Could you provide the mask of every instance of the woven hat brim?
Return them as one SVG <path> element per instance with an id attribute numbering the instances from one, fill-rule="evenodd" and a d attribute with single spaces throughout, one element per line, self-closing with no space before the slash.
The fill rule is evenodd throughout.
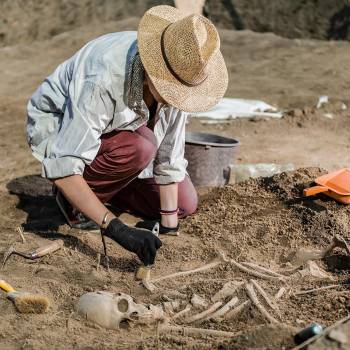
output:
<path id="1" fill-rule="evenodd" d="M 179 10 L 171 6 L 161 5 L 152 8 L 145 13 L 140 22 L 138 28 L 138 46 L 141 60 L 147 73 L 158 92 L 168 104 L 186 112 L 202 112 L 206 111 L 218 103 L 225 93 L 228 85 L 228 75 L 226 66 L 223 56 L 219 50 L 210 60 L 207 67 L 208 76 L 200 85 L 194 86 L 185 85 L 175 78 L 168 68 L 162 54 L 161 39 L 164 29 L 173 23 L 185 17 Z"/>

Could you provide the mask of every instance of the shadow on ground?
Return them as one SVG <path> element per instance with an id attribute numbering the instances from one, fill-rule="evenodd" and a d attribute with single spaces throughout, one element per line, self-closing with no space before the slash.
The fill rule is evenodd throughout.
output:
<path id="1" fill-rule="evenodd" d="M 11 194 L 18 195 L 19 201 L 17 208 L 22 210 L 28 214 L 26 222 L 23 225 L 23 229 L 32 231 L 43 230 L 57 231 L 60 225 L 65 223 L 64 217 L 59 210 L 52 192 L 52 183 L 48 180 L 43 178 L 38 175 L 31 175 L 27 176 L 19 177 L 7 183 L 7 188 Z"/>
<path id="2" fill-rule="evenodd" d="M 98 253 L 102 252 L 102 243 L 101 250 L 97 251 L 84 241 L 87 241 L 87 233 L 75 229 L 69 230 L 67 225 L 62 229 L 66 222 L 56 203 L 55 197 L 52 193 L 52 183 L 48 180 L 43 178 L 39 175 L 30 175 L 17 178 L 11 181 L 7 184 L 7 188 L 11 194 L 18 196 L 19 200 L 17 208 L 27 213 L 27 221 L 21 225 L 25 231 L 29 231 L 41 237 L 49 240 L 62 239 L 65 246 L 78 251 L 91 258 L 96 259 Z M 136 259 L 128 259 L 124 257 L 120 257 L 109 256 L 109 266 L 112 268 L 122 272 L 134 272 L 137 265 Z M 100 264 L 106 266 L 106 261 L 103 257 Z M 93 234 L 99 235 L 99 231 Z"/>

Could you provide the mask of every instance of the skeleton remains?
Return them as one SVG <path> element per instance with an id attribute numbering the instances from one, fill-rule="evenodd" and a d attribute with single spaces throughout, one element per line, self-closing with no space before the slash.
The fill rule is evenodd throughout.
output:
<path id="1" fill-rule="evenodd" d="M 214 320 L 218 323 L 236 318 L 244 309 L 250 306 L 255 306 L 268 322 L 276 324 L 283 321 L 278 302 L 286 291 L 290 293 L 291 287 L 287 286 L 302 278 L 332 279 L 330 275 L 319 267 L 314 260 L 321 259 L 331 252 L 334 248 L 339 247 L 348 250 L 348 246 L 342 237 L 337 235 L 326 249 L 315 251 L 301 250 L 295 253 L 293 261 L 295 267 L 277 272 L 253 262 L 244 262 L 240 263 L 234 260 L 226 258 L 225 253 L 219 252 L 218 258 L 202 266 L 192 270 L 176 272 L 170 275 L 150 279 L 150 267 L 143 267 L 138 271 L 137 276 L 148 290 L 154 291 L 155 287 L 152 282 L 158 282 L 179 277 L 183 277 L 209 270 L 223 264 L 234 267 L 239 272 L 262 280 L 266 280 L 270 283 L 282 284 L 276 294 L 272 296 L 261 286 L 257 280 L 241 277 L 237 280 L 227 281 L 211 298 L 211 305 L 202 297 L 195 294 L 186 301 L 186 295 L 174 290 L 170 290 L 174 296 L 182 296 L 181 301 L 167 297 L 165 302 L 161 305 L 148 305 L 135 303 L 132 297 L 123 293 L 96 292 L 84 294 L 80 299 L 77 306 L 77 312 L 87 319 L 109 329 L 118 329 L 123 322 L 146 325 L 162 323 L 158 328 L 160 332 L 187 332 L 192 335 L 222 335 L 221 331 L 179 326 L 186 324 L 200 323 L 204 321 Z M 248 298 L 244 300 L 239 299 L 238 292 L 245 291 Z M 226 337 L 232 335 L 228 332 L 224 332 Z"/>

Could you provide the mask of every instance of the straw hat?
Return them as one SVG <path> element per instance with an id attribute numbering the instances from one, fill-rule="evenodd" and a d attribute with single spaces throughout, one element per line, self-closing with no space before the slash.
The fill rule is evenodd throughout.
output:
<path id="1" fill-rule="evenodd" d="M 138 47 L 142 63 L 157 91 L 168 104 L 186 112 L 199 112 L 207 110 L 216 104 L 226 91 L 228 82 L 228 75 L 226 66 L 220 50 L 220 41 L 218 33 L 214 25 L 206 18 L 200 15 L 193 15 L 187 16 L 174 7 L 162 5 L 149 9 L 142 18 L 138 27 Z"/>

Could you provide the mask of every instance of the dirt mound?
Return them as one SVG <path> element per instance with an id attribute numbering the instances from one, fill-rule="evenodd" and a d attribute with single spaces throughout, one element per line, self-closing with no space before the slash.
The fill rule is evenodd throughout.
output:
<path id="1" fill-rule="evenodd" d="M 233 259 L 256 259 L 271 264 L 271 258 L 277 264 L 285 261 L 291 249 L 296 249 L 302 241 L 304 246 L 319 244 L 324 245 L 337 233 L 350 238 L 350 225 L 349 208 L 340 206 L 326 197 L 317 200 L 302 198 L 302 190 L 312 182 L 312 180 L 324 173 L 320 168 L 309 168 L 290 173 L 284 173 L 270 178 L 248 181 L 242 184 L 215 190 L 205 201 L 197 215 L 188 219 L 185 224 L 185 231 L 200 237 L 204 240 L 204 248 L 208 253 L 221 249 L 225 250 L 230 247 L 228 252 Z"/>

